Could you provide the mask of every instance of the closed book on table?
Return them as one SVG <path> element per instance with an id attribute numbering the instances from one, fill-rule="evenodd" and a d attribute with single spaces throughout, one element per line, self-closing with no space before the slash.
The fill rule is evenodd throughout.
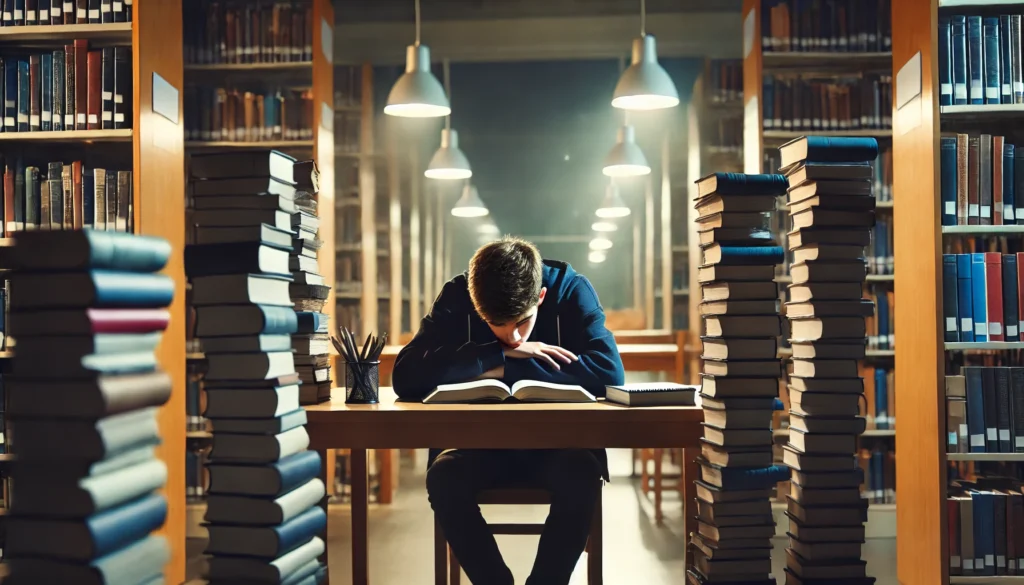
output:
<path id="1" fill-rule="evenodd" d="M 972 262 L 970 254 L 956 254 L 957 265 L 957 292 L 959 327 L 959 342 L 974 342 L 973 297 Z"/>

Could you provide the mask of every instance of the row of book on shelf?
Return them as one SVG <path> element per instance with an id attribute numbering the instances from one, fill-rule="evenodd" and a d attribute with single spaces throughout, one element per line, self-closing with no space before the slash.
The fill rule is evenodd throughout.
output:
<path id="1" fill-rule="evenodd" d="M 1021 14 L 1007 14 L 995 16 L 957 15 L 939 17 L 938 41 L 939 99 L 940 106 L 957 105 L 986 105 L 1024 103 L 1024 82 L 1021 59 Z"/>
<path id="2" fill-rule="evenodd" d="M 7 26 L 97 24 L 121 22 L 131 22 L 133 18 L 133 0 L 4 0 L 2 4 L 2 19 L 0 25 Z"/>
<path id="3" fill-rule="evenodd" d="M 98 168 L 85 168 L 81 160 L 69 163 L 55 162 L 26 165 L 22 158 L 5 160 L 3 176 L 3 232 L 7 237 L 18 231 L 33 230 L 68 230 L 86 228 L 106 231 L 133 232 L 134 228 L 133 173 L 129 171 Z"/>
<path id="4" fill-rule="evenodd" d="M 706 70 L 708 72 L 705 92 L 712 102 L 719 103 L 737 102 L 743 98 L 743 61 L 738 59 L 713 59 L 708 62 Z"/>
<path id="5" fill-rule="evenodd" d="M 966 254 L 943 254 L 942 288 L 944 340 L 950 342 L 1020 341 L 1022 323 L 1019 310 L 1024 300 L 1020 296 L 1024 291 L 1024 271 L 1020 271 L 1020 264 L 1024 262 L 1024 253 L 1008 254 L 989 252 Z"/>
<path id="6" fill-rule="evenodd" d="M 768 75 L 763 78 L 763 124 L 765 130 L 803 131 L 850 130 L 886 130 L 892 128 L 892 75 L 884 73 L 871 73 L 818 76 L 811 74 L 788 73 Z"/>
<path id="7" fill-rule="evenodd" d="M 1024 453 L 1024 367 L 1012 366 L 981 366 L 969 365 L 961 367 L 958 374 L 945 376 L 945 388 L 947 420 L 947 453 Z"/>
<path id="8" fill-rule="evenodd" d="M 84 38 L 55 51 L 21 56 L 5 56 L 0 59 L 0 82 L 3 99 L 3 132 L 58 131 L 130 128 L 133 120 L 132 104 L 133 92 L 130 47 L 106 47 L 90 50 L 88 42 Z"/>
<path id="9" fill-rule="evenodd" d="M 187 86 L 185 90 L 185 139 L 195 141 L 226 141 L 255 142 L 267 140 L 308 140 L 313 138 L 313 107 L 312 90 L 276 89 L 257 92 L 234 89 Z"/>
<path id="10" fill-rule="evenodd" d="M 1024 199 L 1018 203 L 1016 194 L 1024 191 L 1024 148 L 1017 149 L 1015 145 L 1007 143 L 1004 136 L 956 134 L 940 136 L 940 159 L 941 225 L 1024 225 Z"/>
<path id="11" fill-rule="evenodd" d="M 954 575 L 975 576 L 1024 575 L 1024 534 L 1024 495 L 1019 480 L 1004 476 L 977 476 L 974 481 L 960 480 L 953 481 L 946 501 L 948 522 L 947 538 L 949 549 L 949 574 Z"/>
<path id="12" fill-rule="evenodd" d="M 808 0 L 761 0 L 761 24 L 762 50 L 766 52 L 886 52 L 891 51 L 891 0 L 845 0 L 819 3 Z"/>
<path id="13" fill-rule="evenodd" d="M 311 3 L 300 1 L 260 0 L 236 3 L 213 0 L 202 0 L 186 4 L 184 40 L 184 56 L 186 64 L 236 64 L 253 63 L 308 62 L 312 60 L 312 38 L 314 26 Z"/>

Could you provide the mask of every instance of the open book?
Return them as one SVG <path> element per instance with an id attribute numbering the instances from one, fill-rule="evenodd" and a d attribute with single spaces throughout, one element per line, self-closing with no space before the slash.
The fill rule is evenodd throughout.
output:
<path id="1" fill-rule="evenodd" d="M 424 399 L 422 403 L 457 403 L 480 402 L 499 402 L 510 400 L 525 402 L 595 402 L 596 398 L 580 386 L 560 384 L 530 380 L 522 380 L 513 384 L 511 388 L 500 380 L 486 379 L 454 384 L 440 385 Z"/>

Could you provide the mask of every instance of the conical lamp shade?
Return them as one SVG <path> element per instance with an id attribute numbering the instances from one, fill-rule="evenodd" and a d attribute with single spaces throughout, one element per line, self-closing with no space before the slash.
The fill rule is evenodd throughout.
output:
<path id="1" fill-rule="evenodd" d="M 598 217 L 604 219 L 625 217 L 630 215 L 631 211 L 621 198 L 618 188 L 614 183 L 610 183 L 606 190 L 606 196 L 594 214 Z"/>
<path id="2" fill-rule="evenodd" d="M 633 40 L 632 64 L 623 72 L 614 91 L 612 103 L 613 107 L 629 110 L 654 110 L 675 107 L 680 103 L 676 87 L 667 73 L 660 65 L 657 58 L 656 41 L 653 35 L 646 34 Z"/>
<path id="3" fill-rule="evenodd" d="M 483 217 L 490 213 L 480 198 L 477 189 L 474 185 L 468 184 L 464 187 L 462 195 L 451 211 L 451 214 L 456 217 L 470 218 L 475 217 Z"/>
<path id="4" fill-rule="evenodd" d="M 428 46 L 420 44 L 408 46 L 406 71 L 393 86 L 384 109 L 385 114 L 401 117 L 424 118 L 448 116 L 451 112 L 449 101 L 442 86 L 430 70 L 430 54 Z"/>
<path id="5" fill-rule="evenodd" d="M 630 177 L 647 175 L 651 173 L 651 169 L 642 151 L 635 141 L 635 128 L 630 125 L 624 125 L 619 129 L 617 142 L 606 157 L 603 174 L 610 177 Z"/>
<path id="6" fill-rule="evenodd" d="M 472 170 L 468 160 L 458 146 L 458 133 L 453 129 L 442 129 L 441 138 L 441 146 L 434 154 L 424 174 L 427 178 L 445 180 L 469 179 L 472 175 Z"/>

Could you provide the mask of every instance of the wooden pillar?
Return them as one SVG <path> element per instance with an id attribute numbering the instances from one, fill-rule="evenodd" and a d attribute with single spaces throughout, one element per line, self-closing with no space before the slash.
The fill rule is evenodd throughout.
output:
<path id="1" fill-rule="evenodd" d="M 744 30 L 750 30 L 752 37 L 744 46 L 743 67 L 744 134 L 743 143 L 744 160 L 743 167 L 745 173 L 758 174 L 762 172 L 764 151 L 762 130 L 763 126 L 762 110 L 763 106 L 763 90 L 760 5 L 762 0 L 743 0 L 742 14 Z"/>
<path id="2" fill-rule="evenodd" d="M 361 114 L 359 172 L 361 243 L 361 280 L 362 284 L 360 313 L 362 329 L 361 335 L 376 330 L 379 324 L 378 313 L 376 213 L 376 180 L 374 134 L 375 107 L 373 97 L 373 69 L 369 63 L 362 66 L 362 110 Z"/>
<path id="3" fill-rule="evenodd" d="M 410 326 L 413 333 L 417 332 L 423 311 L 421 281 L 422 266 L 421 245 L 422 236 L 421 227 L 421 188 L 423 177 L 420 167 L 419 152 L 415 148 L 411 150 L 410 161 L 411 172 L 410 177 L 410 244 L 409 248 L 410 284 Z"/>
<path id="4" fill-rule="evenodd" d="M 316 0 L 313 4 L 312 32 L 313 36 L 313 92 L 314 140 L 313 153 L 320 175 L 319 191 L 318 195 L 319 239 L 328 244 L 318 253 L 318 265 L 325 282 L 331 287 L 323 312 L 329 315 L 332 332 L 337 325 L 336 314 L 336 259 L 335 246 L 336 238 L 335 213 L 335 165 L 333 68 L 333 46 L 324 46 L 323 30 L 333 30 L 334 14 L 331 0 Z M 339 381 L 336 360 L 332 360 L 331 380 Z"/>

